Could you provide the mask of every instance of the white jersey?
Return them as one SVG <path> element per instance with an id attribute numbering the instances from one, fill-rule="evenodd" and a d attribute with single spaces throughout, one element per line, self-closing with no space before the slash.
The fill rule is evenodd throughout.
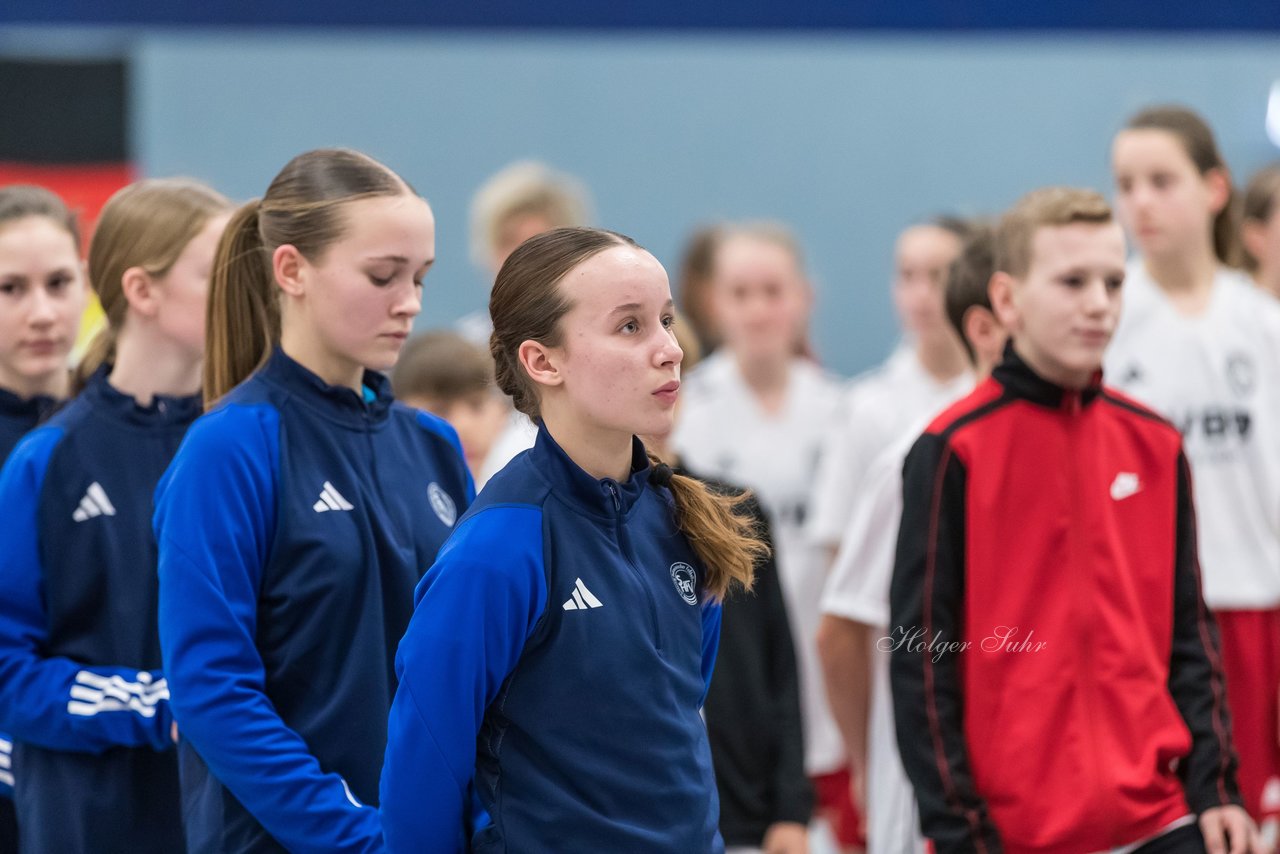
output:
<path id="1" fill-rule="evenodd" d="M 902 469 L 910 449 L 936 413 L 932 413 L 896 438 L 869 466 L 821 599 L 821 612 L 880 629 L 879 638 L 888 637 L 889 595 L 902 510 Z M 889 649 L 877 643 L 872 666 L 866 785 L 867 854 L 916 854 L 925 850 L 913 788 L 905 773 L 898 750 L 888 672 Z"/>
<path id="2" fill-rule="evenodd" d="M 481 470 L 476 479 L 475 487 L 478 492 L 489 480 L 518 454 L 533 447 L 537 436 L 537 427 L 526 415 L 513 409 L 507 423 L 497 437 L 481 465 Z"/>
<path id="3" fill-rule="evenodd" d="M 1205 600 L 1214 609 L 1265 609 L 1280 606 L 1280 304 L 1236 272 L 1224 269 L 1216 275 L 1208 308 L 1196 318 L 1183 315 L 1170 302 L 1138 261 L 1128 267 L 1121 320 L 1105 359 L 1107 382 L 1166 416 L 1181 432 L 1192 472 Z"/>
<path id="4" fill-rule="evenodd" d="M 732 357 L 721 350 L 704 361 L 687 379 L 682 389 L 683 404 L 671 443 L 683 462 L 693 471 L 754 489 L 771 520 L 777 563 L 795 643 L 800 674 L 807 772 L 814 774 L 828 773 L 845 765 L 845 750 L 827 705 L 815 637 L 825 567 L 821 553 L 805 538 L 803 526 L 820 444 L 838 405 L 839 383 L 808 361 L 797 359 L 791 365 L 784 404 L 777 414 L 764 413 Z"/>
<path id="5" fill-rule="evenodd" d="M 904 345 L 899 347 L 882 366 L 850 381 L 836 425 L 824 439 L 820 467 L 813 489 L 808 533 L 813 542 L 825 547 L 835 547 L 841 542 L 867 469 L 876 456 L 918 419 L 934 413 L 972 387 L 972 375 L 966 372 L 949 381 L 939 382 L 926 371 L 913 349 Z"/>

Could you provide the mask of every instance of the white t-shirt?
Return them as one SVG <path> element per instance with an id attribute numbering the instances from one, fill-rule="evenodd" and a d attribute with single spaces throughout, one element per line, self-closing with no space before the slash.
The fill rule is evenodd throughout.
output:
<path id="1" fill-rule="evenodd" d="M 821 600 L 821 611 L 882 630 L 877 639 L 888 637 L 889 596 L 902 510 L 902 471 L 908 451 L 936 413 L 932 413 L 906 430 L 876 456 L 867 470 Z M 888 668 L 889 648 L 879 641 L 873 654 L 868 729 L 868 752 L 866 780 L 867 854 L 916 854 L 924 851 L 914 791 L 902 765 L 897 745 Z"/>
<path id="2" fill-rule="evenodd" d="M 826 571 L 821 553 L 804 535 L 804 521 L 821 440 L 828 429 L 839 401 L 839 382 L 808 361 L 797 359 L 792 363 L 784 405 L 776 416 L 765 413 L 743 379 L 736 361 L 722 350 L 705 360 L 687 379 L 682 390 L 683 405 L 671 442 L 682 460 L 692 471 L 754 489 L 772 524 L 777 563 L 799 662 L 807 771 L 811 774 L 827 773 L 845 765 L 844 747 L 827 706 L 815 639 L 819 601 Z"/>
<path id="3" fill-rule="evenodd" d="M 537 427 L 525 414 L 513 409 L 507 424 L 495 440 L 484 460 L 475 484 L 477 491 L 518 454 L 534 446 L 537 434 Z"/>
<path id="4" fill-rule="evenodd" d="M 903 344 L 880 367 L 850 381 L 836 425 L 824 439 L 820 467 L 813 489 L 807 532 L 814 543 L 826 547 L 835 547 L 841 542 L 868 467 L 879 453 L 918 419 L 934 413 L 972 387 L 972 375 L 966 372 L 948 382 L 939 382 L 926 371 L 913 349 Z"/>
<path id="5" fill-rule="evenodd" d="M 1128 266 L 1121 320 L 1105 359 L 1107 382 L 1163 414 L 1180 429 L 1192 472 L 1205 600 L 1214 609 L 1265 609 L 1280 606 L 1280 304 L 1239 273 L 1222 268 L 1216 276 L 1208 308 L 1197 318 L 1179 313 L 1138 261 Z"/>

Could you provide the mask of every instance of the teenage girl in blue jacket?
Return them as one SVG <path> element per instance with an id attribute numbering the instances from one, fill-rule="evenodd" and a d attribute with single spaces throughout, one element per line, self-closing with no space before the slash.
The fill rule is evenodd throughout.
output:
<path id="1" fill-rule="evenodd" d="M 156 629 L 155 544 L 150 532 L 151 494 L 198 410 L 204 303 L 214 248 L 231 207 L 226 199 L 199 183 L 173 179 L 142 181 L 120 190 L 105 205 L 89 250 L 89 275 L 108 321 L 81 365 L 82 391 L 69 405 L 18 443 L 0 475 L 0 499 L 9 517 L 0 532 L 0 724 L 13 734 L 18 778 L 15 797 L 23 851 L 179 852 L 183 850 L 172 727 Z"/>
<path id="2" fill-rule="evenodd" d="M 77 221 L 59 197 L 39 186 L 13 185 L 0 189 L 0 464 L 5 460 L 20 438 L 52 414 L 57 402 L 67 396 L 70 384 L 68 357 L 74 343 L 86 296 Z M 13 799 L 14 774 L 11 737 L 0 732 L 0 854 L 13 854 L 19 849 Z"/>
<path id="3" fill-rule="evenodd" d="M 752 560 L 761 549 L 747 522 L 731 513 L 733 502 L 651 460 L 636 435 L 669 432 L 679 386 L 680 350 L 670 329 L 674 312 L 667 276 L 656 259 L 626 237 L 595 229 L 559 229 L 528 240 L 508 258 L 497 277 L 490 304 L 497 380 L 516 406 L 540 424 L 536 444 L 491 480 L 416 591 L 417 608 L 396 660 L 401 682 L 392 711 L 381 790 L 386 843 L 392 852 L 603 851 L 721 852 L 716 794 L 706 731 L 699 714 L 714 663 L 722 597 L 733 581 L 750 586 Z"/>
<path id="4" fill-rule="evenodd" d="M 434 221 L 428 204 L 390 169 L 355 151 L 321 150 L 299 155 L 283 168 L 262 197 L 236 211 L 220 243 L 211 286 L 204 398 L 211 408 L 192 428 L 157 491 L 154 523 L 159 545 L 160 641 L 178 727 L 187 841 L 190 852 L 371 852 L 383 849 L 376 801 L 389 712 L 396 685 L 392 653 L 411 616 L 413 589 L 474 492 L 456 435 L 443 421 L 394 402 L 382 373 L 393 365 L 421 305 L 422 279 L 434 260 Z"/>

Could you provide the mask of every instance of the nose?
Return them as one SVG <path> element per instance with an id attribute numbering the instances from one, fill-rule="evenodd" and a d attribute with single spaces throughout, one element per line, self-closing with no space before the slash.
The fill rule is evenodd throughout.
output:
<path id="1" fill-rule="evenodd" d="M 413 318 L 420 314 L 422 306 L 422 288 L 411 283 L 398 292 L 395 301 L 392 306 L 392 315 L 398 317 Z"/>
<path id="2" fill-rule="evenodd" d="M 668 329 L 663 329 L 655 353 L 655 360 L 660 367 L 677 366 L 681 364 L 684 354 L 682 349 L 677 342 L 674 333 Z"/>
<path id="3" fill-rule="evenodd" d="M 53 297 L 44 287 L 37 286 L 31 289 L 31 301 L 29 317 L 29 322 L 32 326 L 44 328 L 51 325 L 57 320 L 57 306 Z"/>
<path id="4" fill-rule="evenodd" d="M 1111 295 L 1104 280 L 1099 277 L 1093 277 L 1086 287 L 1083 296 L 1085 310 L 1091 316 L 1097 316 L 1105 313 L 1111 304 Z"/>

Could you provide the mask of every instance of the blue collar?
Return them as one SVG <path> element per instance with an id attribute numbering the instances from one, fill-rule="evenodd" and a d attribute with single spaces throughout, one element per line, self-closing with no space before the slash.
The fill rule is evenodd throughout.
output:
<path id="1" fill-rule="evenodd" d="M 592 515 L 613 518 L 627 515 L 643 494 L 648 484 L 651 468 L 644 446 L 637 436 L 632 439 L 631 475 L 622 483 L 610 478 L 597 479 L 585 471 L 567 455 L 550 434 L 544 425 L 540 424 L 534 446 L 530 452 L 530 461 L 558 495 Z"/>
<path id="2" fill-rule="evenodd" d="M 276 347 L 260 373 L 269 380 L 289 390 L 299 399 L 330 419 L 352 426 L 363 426 L 369 422 L 385 420 L 394 401 L 389 380 L 380 373 L 366 370 L 362 379 L 363 395 L 358 395 L 352 388 L 331 385 Z"/>
<path id="3" fill-rule="evenodd" d="M 89 378 L 81 394 L 94 410 L 106 413 L 116 419 L 133 426 L 146 428 L 189 424 L 202 412 L 202 399 L 199 393 L 187 396 L 155 395 L 147 406 L 141 406 L 135 398 L 115 388 L 107 380 L 112 366 L 104 364 Z"/>
<path id="4" fill-rule="evenodd" d="M 59 404 L 58 400 L 49 396 L 38 395 L 34 397 L 23 398 L 8 389 L 0 388 L 0 416 L 17 419 L 28 419 L 34 425 L 41 422 L 51 414 Z"/>

